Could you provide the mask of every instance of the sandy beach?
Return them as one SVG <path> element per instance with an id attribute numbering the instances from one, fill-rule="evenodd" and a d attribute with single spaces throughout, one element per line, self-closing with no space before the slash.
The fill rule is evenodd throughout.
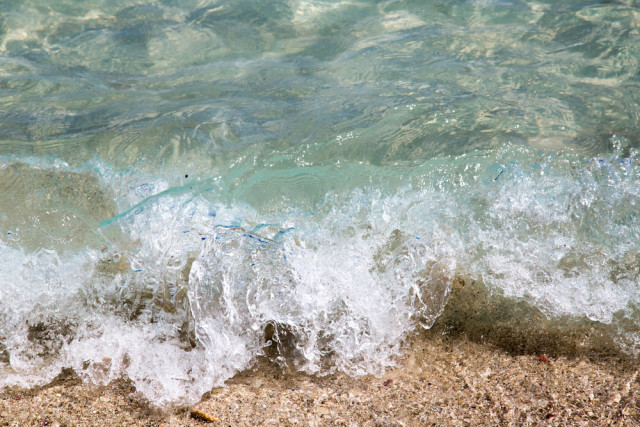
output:
<path id="1" fill-rule="evenodd" d="M 223 387 L 214 389 L 194 406 L 160 410 L 150 407 L 136 396 L 135 388 L 124 380 L 100 387 L 81 383 L 72 371 L 65 371 L 49 385 L 35 389 L 6 389 L 0 395 L 0 417 L 3 425 L 204 425 L 208 416 L 220 425 L 507 425 L 638 425 L 640 421 L 640 387 L 637 363 L 594 339 L 599 334 L 592 329 L 568 333 L 563 340 L 537 322 L 537 334 L 523 329 L 525 323 L 538 315 L 532 307 L 514 306 L 503 313 L 503 322 L 494 319 L 501 298 L 484 294 L 471 283 L 456 283 L 446 310 L 431 330 L 417 332 L 408 342 L 405 356 L 382 377 L 367 376 L 358 378 L 336 375 L 319 377 L 284 371 L 267 360 L 258 361 L 252 369 L 238 374 Z M 482 318 L 489 318 L 487 313 L 493 313 L 493 334 L 482 335 Z M 516 314 L 520 316 L 520 323 L 512 319 Z M 470 299 L 470 292 L 477 295 Z"/>
<path id="2" fill-rule="evenodd" d="M 499 349 L 465 341 L 433 338 L 414 343 L 408 355 L 397 369 L 389 370 L 383 378 L 365 377 L 355 379 L 340 375 L 320 378 L 303 375 L 287 375 L 265 366 L 237 375 L 226 387 L 215 389 L 194 407 L 161 411 L 152 409 L 136 398 L 134 389 L 122 380 L 105 387 L 93 387 L 78 382 L 72 374 L 61 377 L 48 386 L 34 390 L 5 390 L 0 396 L 0 415 L 3 425 L 199 425 L 206 423 L 191 412 L 196 409 L 216 419 L 220 425 L 538 425 L 637 425 L 640 421 L 640 389 L 637 372 L 624 363 L 611 361 L 597 362 L 582 358 L 545 358 L 532 355 L 512 356 Z"/>

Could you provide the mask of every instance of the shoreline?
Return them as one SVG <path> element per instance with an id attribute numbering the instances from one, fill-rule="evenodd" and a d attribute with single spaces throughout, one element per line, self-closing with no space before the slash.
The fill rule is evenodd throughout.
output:
<path id="1" fill-rule="evenodd" d="M 381 378 L 369 376 L 353 378 L 340 374 L 321 377 L 286 372 L 267 362 L 258 362 L 254 368 L 240 373 L 227 382 L 225 387 L 215 388 L 194 406 L 163 411 L 152 408 L 136 397 L 135 390 L 127 381 L 119 380 L 105 386 L 82 384 L 71 370 L 64 372 L 48 385 L 28 390 L 16 388 L 6 389 L 0 393 L 0 420 L 2 425 L 177 425 L 196 426 L 206 423 L 190 412 L 196 410 L 215 418 L 219 425 L 411 425 L 447 424 L 454 425 L 539 424 L 543 423 L 601 425 L 605 423 L 637 426 L 640 421 L 640 384 L 637 367 L 625 361 L 612 359 L 590 360 L 583 356 L 554 358 L 541 355 L 512 355 L 492 345 L 480 344 L 462 338 L 448 338 L 428 333 L 414 340 L 396 369 L 391 369 Z"/>
<path id="2" fill-rule="evenodd" d="M 459 279 L 452 286 L 445 309 L 431 329 L 415 331 L 405 344 L 405 351 L 395 368 L 389 368 L 383 377 L 366 376 L 354 378 L 341 374 L 314 376 L 283 369 L 267 357 L 260 358 L 253 367 L 234 376 L 223 387 L 211 389 L 196 405 L 162 410 L 150 406 L 136 395 L 135 387 L 128 381 L 118 380 L 104 387 L 82 383 L 73 370 L 65 370 L 49 384 L 31 389 L 9 388 L 0 391 L 0 425 L 169 425 L 196 426 L 205 424 L 203 417 L 215 418 L 219 425 L 413 425 L 581 424 L 588 425 L 616 424 L 623 425 L 640 425 L 640 384 L 638 360 L 622 352 L 614 342 L 608 326 L 587 321 L 546 319 L 540 311 L 530 305 L 511 301 L 498 294 L 492 294 L 480 283 Z"/>

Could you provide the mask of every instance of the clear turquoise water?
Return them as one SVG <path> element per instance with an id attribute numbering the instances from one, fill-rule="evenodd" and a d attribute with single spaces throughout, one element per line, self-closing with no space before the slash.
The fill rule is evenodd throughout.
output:
<path id="1" fill-rule="evenodd" d="M 52 379 L 62 367 L 73 367 L 83 379 L 99 383 L 129 377 L 143 396 L 159 406 L 190 402 L 250 364 L 263 352 L 265 324 L 283 326 L 296 337 L 293 365 L 308 372 L 381 373 L 400 353 L 403 340 L 417 327 L 429 327 L 443 308 L 451 281 L 458 275 L 476 278 L 515 301 L 526 300 L 549 316 L 585 318 L 616 326 L 621 349 L 635 354 L 639 347 L 638 294 L 640 274 L 640 124 L 640 9 L 636 1 L 385 1 L 100 1 L 0 1 L 0 379 L 0 385 L 33 385 Z"/>

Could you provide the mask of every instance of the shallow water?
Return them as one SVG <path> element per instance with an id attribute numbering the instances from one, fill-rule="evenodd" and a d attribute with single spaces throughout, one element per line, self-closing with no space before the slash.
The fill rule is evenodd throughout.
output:
<path id="1" fill-rule="evenodd" d="M 0 1 L 0 367 L 0 385 L 35 385 L 52 379 L 64 367 L 72 367 L 83 379 L 101 384 L 120 377 L 130 378 L 142 395 L 158 406 L 192 402 L 267 352 L 284 365 L 319 374 L 340 370 L 352 375 L 383 372 L 401 352 L 403 340 L 417 328 L 431 326 L 441 312 L 455 276 L 471 277 L 514 301 L 529 303 L 551 319 L 568 316 L 613 325 L 619 349 L 633 355 L 640 349 L 639 283 L 640 275 L 640 143 L 639 112 L 640 9 L 636 2 L 430 1 L 155 1 Z"/>

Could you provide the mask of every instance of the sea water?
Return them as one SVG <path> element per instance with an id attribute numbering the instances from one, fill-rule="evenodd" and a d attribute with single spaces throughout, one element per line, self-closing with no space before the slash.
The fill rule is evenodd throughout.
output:
<path id="1" fill-rule="evenodd" d="M 636 1 L 448 0 L 444 1 L 296 0 L 89 0 L 0 0 L 0 386 L 43 384 L 69 366 L 86 382 L 103 384 L 118 378 L 130 379 L 142 396 L 158 406 L 191 403 L 267 353 L 283 366 L 311 373 L 381 374 L 402 352 L 402 344 L 414 330 L 431 327 L 443 309 L 455 277 L 466 276 L 513 301 L 530 303 L 550 319 L 568 317 L 610 325 L 621 350 L 634 355 L 640 348 L 640 7 Z"/>

